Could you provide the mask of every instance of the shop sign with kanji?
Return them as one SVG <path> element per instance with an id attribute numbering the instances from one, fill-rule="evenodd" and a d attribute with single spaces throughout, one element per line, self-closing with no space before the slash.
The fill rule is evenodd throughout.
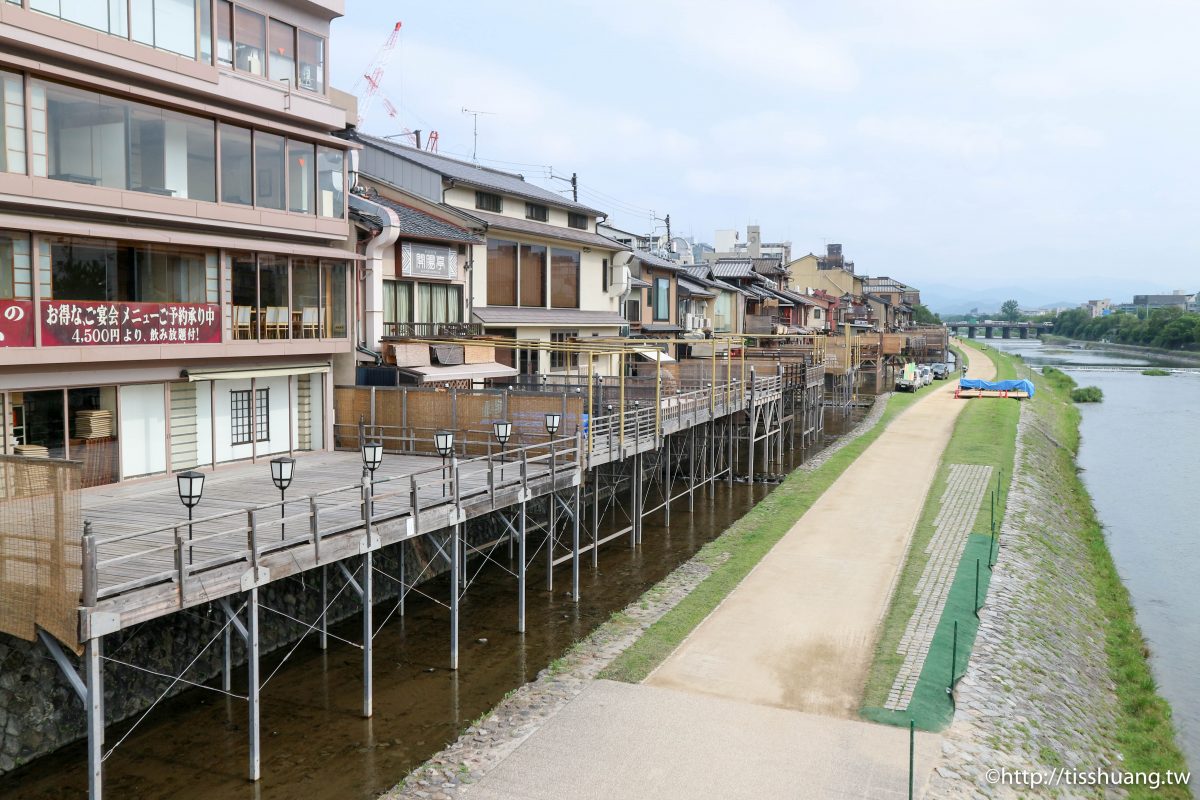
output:
<path id="1" fill-rule="evenodd" d="M 47 300 L 42 302 L 42 346 L 142 345 L 217 343 L 221 341 L 221 318 L 218 304 L 137 303 L 123 302 Z"/>
<path id="2" fill-rule="evenodd" d="M 22 300 L 0 299 L 0 347 L 34 347 L 33 306 L 32 301 Z"/>

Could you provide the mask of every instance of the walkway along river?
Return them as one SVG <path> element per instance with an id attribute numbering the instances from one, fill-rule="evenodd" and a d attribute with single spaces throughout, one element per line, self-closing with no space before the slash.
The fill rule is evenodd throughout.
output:
<path id="1" fill-rule="evenodd" d="M 1200 694 L 1197 690 L 1196 665 L 1200 660 L 1200 625 L 1196 623 L 1195 565 L 1200 559 L 1200 540 L 1197 536 L 1196 488 L 1200 481 L 1200 369 L 1178 369 L 1168 378 L 1141 375 L 1146 366 L 1172 367 L 1149 352 L 1142 356 L 1090 344 L 1085 351 L 1033 341 L 993 340 L 988 343 L 1007 352 L 1018 353 L 1033 367 L 1054 366 L 1068 372 L 1081 385 L 1097 385 L 1104 391 L 1103 403 L 1082 405 L 1081 442 L 1078 463 L 1084 470 L 1082 477 L 1105 529 L 1112 557 L 1131 594 L 1139 624 L 1150 644 L 1152 669 L 1162 694 L 1172 706 L 1179 742 L 1192 769 L 1200 768 Z"/>
<path id="2" fill-rule="evenodd" d="M 661 512 L 646 518 L 644 543 L 635 551 L 621 538 L 600 550 L 599 570 L 583 569 L 580 604 L 571 603 L 568 584 L 548 595 L 531 574 L 527 611 L 528 634 L 515 633 L 516 593 L 512 578 L 497 567 L 487 566 L 462 603 L 462 652 L 457 673 L 445 669 L 448 640 L 445 609 L 429 600 L 410 596 L 405 617 L 393 616 L 375 640 L 375 699 L 373 719 L 361 719 L 361 657 L 358 649 L 333 637 L 356 642 L 361 621 L 356 617 L 331 630 L 329 649 L 323 654 L 312 640 L 301 646 L 263 692 L 263 779 L 255 785 L 245 781 L 245 707 L 242 701 L 195 689 L 161 704 L 104 763 L 109 796 L 152 799 L 225 798 L 336 800 L 376 797 L 455 738 L 471 721 L 496 705 L 505 693 L 530 680 L 575 641 L 642 594 L 748 510 L 771 489 L 770 485 L 717 484 L 714 498 L 697 493 L 695 512 L 688 515 L 686 500 L 676 501 L 671 527 L 663 526 Z M 86 758 L 81 744 L 40 759 L 0 780 L 0 796 L 8 800 L 75 798 L 86 795 Z M 848 416 L 826 412 L 826 446 L 864 415 L 861 409 Z M 448 581 L 444 576 L 419 588 L 432 597 L 446 597 Z M 263 660 L 263 675 L 271 676 L 283 652 Z M 107 730 L 110 744 L 124 735 L 129 725 L 114 725 Z M 800 463 L 802 452 L 788 449 L 791 469 Z M 376 616 L 381 619 L 391 609 L 380 605 Z M 244 675 L 238 675 L 232 686 L 244 685 Z"/>

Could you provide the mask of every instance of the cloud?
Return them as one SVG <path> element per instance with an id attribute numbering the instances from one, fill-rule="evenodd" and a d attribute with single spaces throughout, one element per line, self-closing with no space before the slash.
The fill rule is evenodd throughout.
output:
<path id="1" fill-rule="evenodd" d="M 997 124 L 902 114 L 890 116 L 868 116 L 859 120 L 855 127 L 856 133 L 863 138 L 908 150 L 924 151 L 946 156 L 971 159 L 985 157 L 993 157 L 1018 148 L 1021 144 L 1007 131 Z"/>

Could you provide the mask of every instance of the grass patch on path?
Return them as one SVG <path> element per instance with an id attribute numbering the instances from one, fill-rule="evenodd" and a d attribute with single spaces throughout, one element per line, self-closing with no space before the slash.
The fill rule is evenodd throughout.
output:
<path id="1" fill-rule="evenodd" d="M 878 437 L 891 421 L 936 388 L 945 384 L 938 382 L 910 394 L 892 394 L 882 415 L 875 425 L 812 471 L 797 470 L 750 511 L 697 553 L 696 558 L 712 566 L 710 575 L 671 610 L 647 629 L 643 635 L 601 672 L 599 677 L 631 683 L 641 682 L 678 647 L 697 625 L 707 617 L 860 454 Z"/>
<path id="2" fill-rule="evenodd" d="M 909 546 L 908 554 L 885 616 L 864 695 L 862 714 L 876 721 L 907 726 L 909 718 L 916 718 L 918 728 L 935 731 L 947 725 L 954 710 L 944 691 L 931 692 L 927 685 L 933 674 L 941 674 L 943 688 L 949 677 L 949 658 L 939 659 L 942 650 L 950 651 L 954 618 L 959 619 L 959 671 L 965 668 L 978 625 L 972 609 L 976 547 L 968 547 L 958 565 L 952 597 L 947 601 L 909 711 L 893 713 L 882 708 L 905 658 L 896 651 L 919 598 L 914 591 L 930 559 L 926 549 L 932 537 L 952 464 L 984 465 L 993 467 L 992 489 L 999 487 L 995 511 L 996 527 L 1003 518 L 1013 466 L 1020 400 L 979 398 L 966 401 L 940 463 Z M 1018 373 L 1012 359 L 990 348 L 985 355 L 975 343 L 968 343 L 975 351 L 974 358 L 990 358 L 996 366 L 996 380 L 1014 379 Z M 971 530 L 990 536 L 992 520 L 991 499 L 986 494 Z M 954 600 L 960 595 L 966 596 L 965 616 Z"/>

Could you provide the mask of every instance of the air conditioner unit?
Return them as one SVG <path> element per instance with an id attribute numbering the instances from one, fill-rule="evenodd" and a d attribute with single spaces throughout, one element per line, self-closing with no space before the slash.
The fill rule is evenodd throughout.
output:
<path id="1" fill-rule="evenodd" d="M 699 327 L 704 330 L 710 330 L 713 328 L 712 319 L 705 317 L 700 318 L 700 323 Z"/>

